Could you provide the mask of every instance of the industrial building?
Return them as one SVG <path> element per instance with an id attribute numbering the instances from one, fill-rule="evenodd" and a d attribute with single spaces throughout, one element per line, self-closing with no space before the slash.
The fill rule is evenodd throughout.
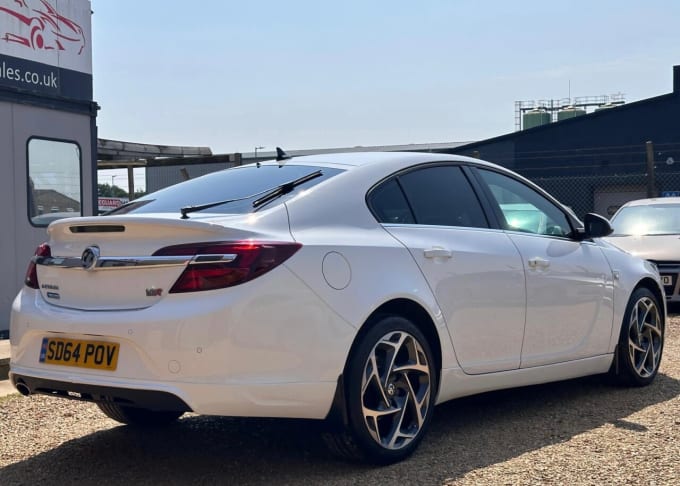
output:
<path id="1" fill-rule="evenodd" d="M 680 66 L 674 66 L 671 93 L 623 105 L 619 99 L 610 100 L 591 113 L 578 106 L 563 106 L 538 108 L 520 113 L 523 129 L 512 133 L 460 146 L 444 152 L 478 157 L 512 169 L 542 186 L 581 216 L 587 212 L 593 211 L 609 217 L 625 201 L 652 196 L 680 195 L 680 133 L 677 128 L 680 117 Z"/>

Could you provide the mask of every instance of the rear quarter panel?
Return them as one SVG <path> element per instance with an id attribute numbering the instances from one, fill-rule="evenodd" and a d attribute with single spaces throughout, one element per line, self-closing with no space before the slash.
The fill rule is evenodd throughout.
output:
<path id="1" fill-rule="evenodd" d="M 287 202 L 291 231 L 294 239 L 303 244 L 302 249 L 285 264 L 338 314 L 358 330 L 378 307 L 393 299 L 404 298 L 415 302 L 426 310 L 435 324 L 441 345 L 443 368 L 459 366 L 440 310 L 424 277 L 407 249 L 378 223 L 368 209 L 365 200 L 366 193 L 385 170 L 368 166 L 358 168 L 336 176 L 330 182 L 334 185 L 322 191 L 321 184 L 307 193 Z M 327 265 L 330 257 L 336 262 L 334 266 Z M 329 272 L 339 275 L 337 283 Z"/>

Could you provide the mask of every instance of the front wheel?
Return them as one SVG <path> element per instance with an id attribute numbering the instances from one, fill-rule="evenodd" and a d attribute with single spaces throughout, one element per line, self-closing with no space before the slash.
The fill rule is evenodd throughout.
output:
<path id="1" fill-rule="evenodd" d="M 625 313 L 615 358 L 611 372 L 619 383 L 628 386 L 647 386 L 654 380 L 659 368 L 664 344 L 664 314 L 657 298 L 651 291 L 645 288 L 638 288 L 631 296 Z"/>
<path id="2" fill-rule="evenodd" d="M 142 408 L 122 406 L 114 403 L 99 402 L 97 405 L 103 413 L 112 419 L 121 423 L 141 427 L 154 427 L 168 424 L 179 418 L 184 412 L 166 411 L 158 411 Z"/>
<path id="3" fill-rule="evenodd" d="M 342 432 L 333 436 L 332 448 L 343 455 L 380 464 L 397 462 L 409 456 L 421 441 L 432 417 L 438 379 L 434 360 L 428 341 L 418 327 L 406 318 L 395 316 L 386 316 L 367 324 L 370 328 L 357 344 L 349 359 L 344 378 L 348 424 Z"/>

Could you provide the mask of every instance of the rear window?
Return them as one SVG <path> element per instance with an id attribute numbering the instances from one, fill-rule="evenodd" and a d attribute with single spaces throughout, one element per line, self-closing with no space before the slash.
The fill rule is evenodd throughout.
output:
<path id="1" fill-rule="evenodd" d="M 111 211 L 106 215 L 133 213 L 151 213 L 180 212 L 181 207 L 202 205 L 220 201 L 238 199 L 237 201 L 229 202 L 204 210 L 211 213 L 234 214 L 244 214 L 281 203 L 307 189 L 344 171 L 341 169 L 311 166 L 291 165 L 259 165 L 250 165 L 228 169 L 213 173 L 177 184 L 142 197 Z M 258 199 L 265 193 L 281 185 L 311 174 L 321 170 L 321 175 L 296 186 L 292 191 L 256 208 L 253 207 L 253 202 Z"/>

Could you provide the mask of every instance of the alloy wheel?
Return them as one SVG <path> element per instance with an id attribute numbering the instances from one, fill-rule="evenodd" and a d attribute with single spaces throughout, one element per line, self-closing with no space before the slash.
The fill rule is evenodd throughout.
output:
<path id="1" fill-rule="evenodd" d="M 383 336 L 373 348 L 364 366 L 361 391 L 363 416 L 370 435 L 376 442 L 386 449 L 395 450 L 403 448 L 416 438 L 423 427 L 428 411 L 432 405 L 431 374 L 430 364 L 422 346 L 414 336 L 404 331 L 394 331 Z"/>
<path id="2" fill-rule="evenodd" d="M 631 313 L 629 324 L 628 341 L 628 348 L 631 365 L 640 378 L 647 378 L 656 373 L 660 360 L 663 342 L 663 333 L 660 315 L 655 302 L 648 297 L 643 297 L 637 301 Z"/>

